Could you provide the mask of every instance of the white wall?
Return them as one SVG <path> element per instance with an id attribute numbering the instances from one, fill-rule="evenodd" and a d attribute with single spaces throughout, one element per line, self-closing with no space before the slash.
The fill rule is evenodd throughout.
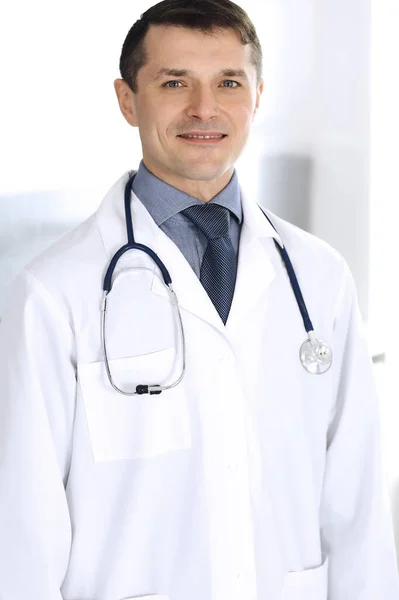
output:
<path id="1" fill-rule="evenodd" d="M 314 140 L 315 174 L 313 189 L 312 231 L 325 239 L 342 252 L 349 262 L 356 280 L 361 308 L 364 318 L 368 319 L 369 265 L 369 142 L 370 120 L 370 0 L 364 0 L 316 0 L 315 90 L 315 135 Z"/>
<path id="2" fill-rule="evenodd" d="M 119 111 L 112 83 L 118 74 L 118 60 L 123 40 L 130 26 L 139 15 L 140 3 L 120 0 L 112 4 L 90 0 L 59 3 L 48 0 L 38 0 L 32 3 L 27 0 L 8 2 L 0 23 L 0 54 L 2 58 L 2 80 L 8 82 L 8 92 L 2 95 L 2 107 L 0 125 L 3 139 L 1 161 L 7 168 L 2 170 L 0 194 L 30 191 L 92 187 L 93 181 L 100 186 L 106 186 L 130 165 L 139 151 L 138 135 L 127 127 Z"/>
<path id="3" fill-rule="evenodd" d="M 370 244 L 371 266 L 370 273 L 371 283 L 370 306 L 371 327 L 389 356 L 397 363 L 399 356 L 396 340 L 399 334 L 399 325 L 397 309 L 399 305 L 398 271 L 396 263 L 398 254 L 397 247 L 399 208 L 399 191 L 397 142 L 399 135 L 399 71 L 398 67 L 399 47 L 399 39 L 397 33 L 399 29 L 399 3 L 395 0 L 373 0 L 372 56 L 371 67 L 372 78 L 371 115 L 370 174 Z M 396 395 L 399 399 L 399 388 Z"/>
<path id="4" fill-rule="evenodd" d="M 398 68 L 399 46 L 398 32 L 399 28 L 399 5 L 397 0 L 373 0 L 372 23 L 372 68 L 370 174 L 370 253 L 371 260 L 370 279 L 370 327 L 372 336 L 386 353 L 386 363 L 382 366 L 378 378 L 382 411 L 382 437 L 386 469 L 389 477 L 399 560 L 399 439 L 398 434 L 399 410 L 399 383 L 397 375 L 399 356 L 399 319 L 398 252 L 397 248 L 399 209 L 399 189 L 397 141 L 399 137 L 399 73 Z"/>

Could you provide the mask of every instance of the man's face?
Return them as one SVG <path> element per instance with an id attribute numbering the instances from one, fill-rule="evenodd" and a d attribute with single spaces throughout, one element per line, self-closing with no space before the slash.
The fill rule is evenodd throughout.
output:
<path id="1" fill-rule="evenodd" d="M 138 93 L 134 94 L 122 80 L 116 80 L 115 86 L 122 112 L 132 126 L 138 126 L 143 149 L 143 160 L 148 169 L 162 179 L 181 189 L 200 189 L 204 185 L 225 181 L 226 186 L 231 176 L 235 163 L 246 143 L 263 88 L 263 81 L 256 87 L 256 71 L 250 60 L 251 45 L 242 45 L 238 36 L 233 29 L 224 29 L 213 36 L 185 28 L 166 26 L 151 26 L 146 37 L 146 45 L 150 62 L 138 72 Z M 221 142 L 194 143 L 177 136 L 193 131 L 200 132 L 216 131 L 228 135 Z M 193 73 L 184 75 L 157 74 L 162 69 L 186 70 Z M 246 77 L 230 74 L 219 74 L 225 70 L 242 70 Z"/>

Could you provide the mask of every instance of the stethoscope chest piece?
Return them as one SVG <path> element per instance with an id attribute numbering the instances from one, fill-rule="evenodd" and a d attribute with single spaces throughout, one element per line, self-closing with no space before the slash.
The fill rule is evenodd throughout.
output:
<path id="1" fill-rule="evenodd" d="M 300 347 L 300 360 L 305 370 L 312 374 L 323 374 L 331 367 L 332 361 L 332 349 L 328 344 L 319 340 L 313 336 L 311 331 L 309 337 Z"/>

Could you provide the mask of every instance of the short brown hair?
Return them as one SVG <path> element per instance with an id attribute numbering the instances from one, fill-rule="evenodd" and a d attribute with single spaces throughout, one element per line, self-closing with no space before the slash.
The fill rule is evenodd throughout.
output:
<path id="1" fill-rule="evenodd" d="M 239 35 L 243 45 L 252 44 L 251 61 L 256 70 L 258 86 L 262 78 L 263 64 L 262 48 L 254 26 L 247 14 L 242 8 L 230 0 L 164 0 L 148 9 L 130 29 L 123 44 L 119 66 L 121 76 L 129 86 L 134 93 L 138 92 L 137 76 L 139 70 L 148 63 L 148 54 L 145 45 L 145 37 L 150 25 L 167 25 L 199 30 L 206 34 L 213 34 L 217 30 L 229 28 L 234 29 Z"/>

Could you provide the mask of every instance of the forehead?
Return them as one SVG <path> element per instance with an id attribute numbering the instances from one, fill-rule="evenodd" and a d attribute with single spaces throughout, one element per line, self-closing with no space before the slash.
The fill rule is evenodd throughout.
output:
<path id="1" fill-rule="evenodd" d="M 225 68 L 232 64 L 236 68 L 244 69 L 250 64 L 251 46 L 242 44 L 238 33 L 232 29 L 218 29 L 211 33 L 204 33 L 199 30 L 194 30 L 182 27 L 168 26 L 151 26 L 148 31 L 145 40 L 148 57 L 148 64 L 152 76 L 156 75 L 161 67 L 171 65 L 176 66 L 183 64 L 188 70 L 189 66 L 188 60 L 196 64 L 201 64 L 208 68 L 215 65 L 220 60 Z M 229 63 L 225 62 L 228 57 Z"/>

